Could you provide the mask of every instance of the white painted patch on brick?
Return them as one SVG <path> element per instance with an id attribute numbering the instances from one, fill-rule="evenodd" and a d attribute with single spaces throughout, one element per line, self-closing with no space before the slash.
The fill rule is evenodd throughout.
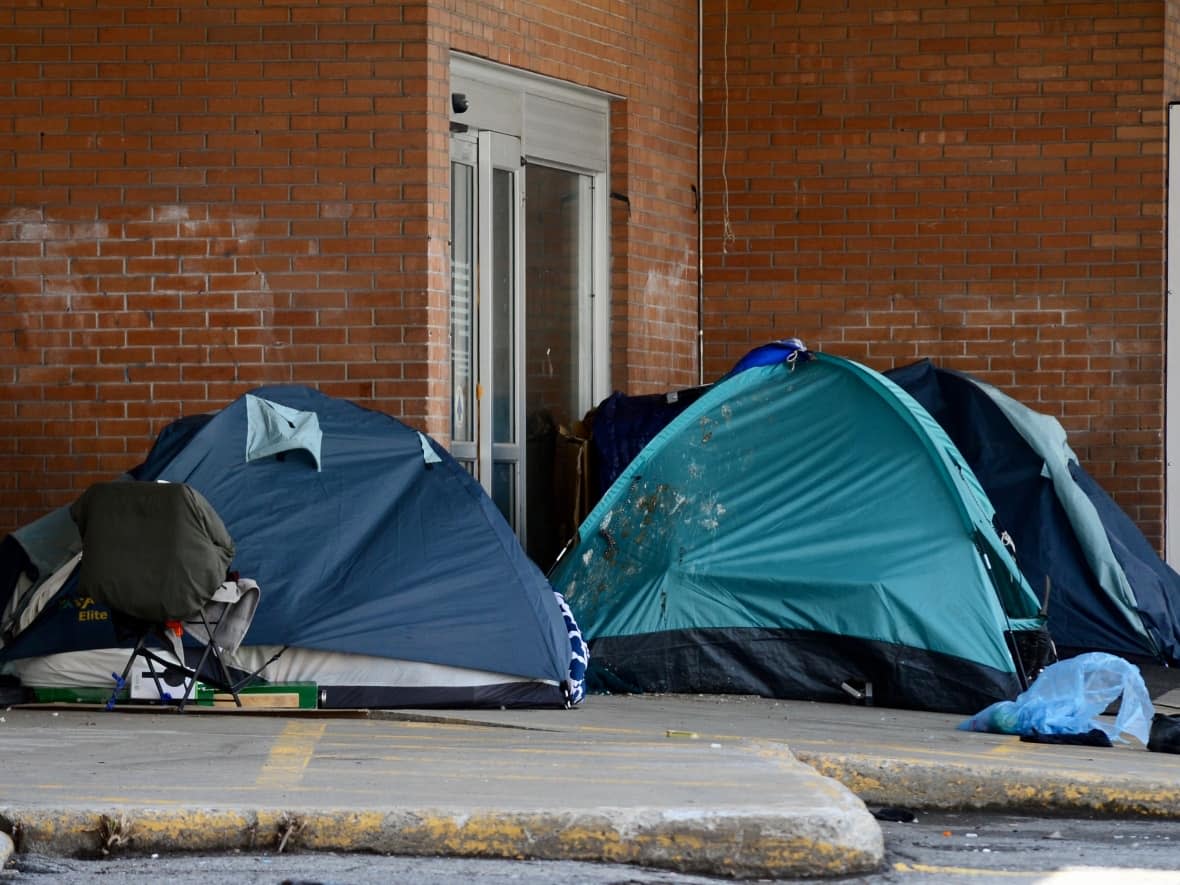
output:
<path id="1" fill-rule="evenodd" d="M 21 223 L 38 222 L 43 221 L 43 215 L 42 211 L 38 209 L 16 208 L 8 211 L 3 217 L 3 221 L 9 223 Z"/>
<path id="2" fill-rule="evenodd" d="M 42 241 L 51 238 L 50 228 L 48 224 L 40 223 L 23 223 L 18 226 L 16 230 L 16 239 L 30 241 Z"/>
<path id="3" fill-rule="evenodd" d="M 167 205 L 158 207 L 154 211 L 154 219 L 157 221 L 187 221 L 189 218 L 189 211 L 187 207 L 182 205 Z"/>
<path id="4" fill-rule="evenodd" d="M 71 239 L 81 239 L 85 240 L 96 239 L 105 239 L 109 237 L 109 225 L 102 223 L 79 223 L 71 226 L 70 231 L 70 235 Z"/>

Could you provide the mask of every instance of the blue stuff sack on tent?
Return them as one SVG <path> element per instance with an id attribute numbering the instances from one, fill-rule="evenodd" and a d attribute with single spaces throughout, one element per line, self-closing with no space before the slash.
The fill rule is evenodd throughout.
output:
<path id="1" fill-rule="evenodd" d="M 572 611 L 565 598 L 560 592 L 553 591 L 562 614 L 571 645 L 571 656 L 567 685 L 569 706 L 576 706 L 584 700 L 586 692 L 586 673 L 589 660 L 589 651 Z"/>
<path id="2" fill-rule="evenodd" d="M 961 724 L 960 730 L 1021 735 L 1082 735 L 1099 728 L 1115 741 L 1125 741 L 1128 733 L 1143 743 L 1147 742 L 1154 711 L 1146 686 L 1137 667 L 1114 655 L 1094 652 L 1057 662 L 1046 668 L 1026 691 L 1013 700 L 994 703 Z M 1096 718 L 1121 696 L 1121 702 L 1114 723 L 1103 723 Z"/>

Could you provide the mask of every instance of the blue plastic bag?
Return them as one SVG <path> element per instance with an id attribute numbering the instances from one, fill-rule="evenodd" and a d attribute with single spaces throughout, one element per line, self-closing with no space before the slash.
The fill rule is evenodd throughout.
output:
<path id="1" fill-rule="evenodd" d="M 1138 668 L 1121 658 L 1105 653 L 1088 653 L 1052 664 L 1041 673 L 1027 690 L 1011 701 L 1000 701 L 984 709 L 959 726 L 961 730 L 1021 735 L 1040 734 L 1083 734 L 1095 728 L 1101 729 L 1114 741 L 1126 741 L 1125 734 L 1131 735 L 1143 743 L 1147 742 L 1154 710 L 1148 692 Z M 1096 718 L 1121 695 L 1122 699 L 1114 724 L 1101 722 Z"/>

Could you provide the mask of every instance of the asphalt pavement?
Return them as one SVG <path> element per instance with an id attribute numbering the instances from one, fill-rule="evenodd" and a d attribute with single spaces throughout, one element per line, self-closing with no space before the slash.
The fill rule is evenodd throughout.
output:
<path id="1" fill-rule="evenodd" d="M 970 809 L 1180 818 L 1180 756 L 1150 753 L 1137 744 L 1102 748 L 1024 743 L 1015 737 L 958 731 L 961 716 L 734 696 L 593 696 L 575 710 L 379 711 L 327 715 L 318 711 L 244 712 L 216 709 L 107 711 L 88 707 L 10 708 L 0 716 L 0 830 L 11 832 L 18 852 L 72 856 L 226 850 L 359 851 L 395 854 L 616 862 L 736 878 L 845 876 L 877 869 L 884 857 L 881 831 L 872 813 L 885 805 L 913 809 Z"/>

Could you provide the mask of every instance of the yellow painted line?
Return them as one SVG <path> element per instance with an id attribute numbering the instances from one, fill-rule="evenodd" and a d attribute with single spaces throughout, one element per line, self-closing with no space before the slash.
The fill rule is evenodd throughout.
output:
<path id="1" fill-rule="evenodd" d="M 793 746 L 797 759 L 813 766 L 866 767 L 876 770 L 883 762 L 895 766 L 910 766 L 920 772 L 923 768 L 936 768 L 948 775 L 969 776 L 981 779 L 993 779 L 1033 773 L 1042 781 L 1047 777 L 1068 778 L 1070 782 L 1083 783 L 1098 787 L 1104 786 L 1109 780 L 1109 776 L 1081 770 L 1082 765 L 1094 766 L 1088 759 L 1072 759 L 1055 764 L 1053 760 L 1019 759 L 1008 759 L 985 762 L 978 758 L 973 762 L 944 759 L 939 760 L 899 754 L 881 757 L 858 753 L 854 754 L 818 752 Z M 1119 789 L 1127 789 L 1129 779 L 1144 787 L 1154 787 L 1158 782 L 1158 777 L 1149 771 L 1141 774 L 1128 773 Z"/>
<path id="2" fill-rule="evenodd" d="M 318 742 L 326 731 L 326 723 L 322 721 L 292 721 L 287 724 L 281 734 L 276 738 L 267 759 L 263 764 L 255 783 L 256 787 L 289 787 L 298 784 L 314 753 Z"/>
<path id="3" fill-rule="evenodd" d="M 1044 755 L 1029 754 L 1021 751 L 1027 744 L 1016 744 L 987 750 L 979 753 L 972 751 L 955 751 L 923 750 L 919 752 L 896 750 L 883 746 L 871 753 L 859 751 L 851 753 L 803 742 L 788 742 L 789 748 L 799 756 L 829 757 L 847 760 L 863 760 L 873 763 L 888 762 L 921 765 L 952 765 L 974 771 L 980 771 L 983 757 L 989 757 L 995 761 L 985 764 L 1002 765 L 1007 769 L 1029 769 L 1037 771 L 1057 771 L 1072 774 L 1079 766 L 1089 762 L 1088 757 L 1071 757 L 1067 759 L 1056 760 Z M 1003 756 L 1003 760 L 995 760 L 999 756 Z"/>
<path id="4" fill-rule="evenodd" d="M 981 752 L 992 752 L 995 748 L 1007 752 L 1013 750 L 1027 749 L 1030 745 L 1014 740 L 989 746 L 942 749 L 931 747 L 916 748 L 912 745 L 881 742 L 870 745 L 869 749 L 862 751 L 860 755 L 879 757 L 887 755 L 927 756 L 936 757 L 961 757 L 967 759 L 977 758 Z M 774 739 L 775 743 L 786 743 L 793 747 L 816 747 L 847 746 L 847 742 L 839 739 L 826 740 L 808 739 L 791 739 Z M 1036 753 L 1029 753 L 1030 761 Z"/>

